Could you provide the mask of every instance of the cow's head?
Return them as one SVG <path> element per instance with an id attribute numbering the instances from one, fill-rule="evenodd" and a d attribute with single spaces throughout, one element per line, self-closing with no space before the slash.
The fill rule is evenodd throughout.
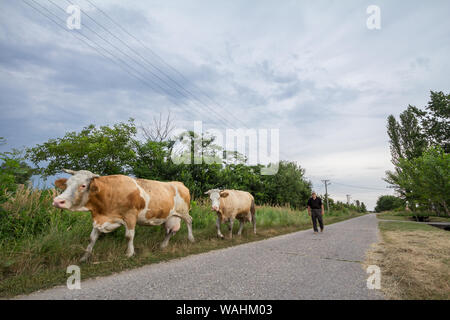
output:
<path id="1" fill-rule="evenodd" d="M 72 210 L 72 211 L 83 210 L 85 205 L 88 201 L 89 195 L 89 187 L 92 180 L 93 179 L 100 176 L 86 170 L 75 171 L 71 170 L 63 169 L 63 171 L 72 175 L 69 179 L 62 178 L 55 181 L 55 186 L 63 191 L 63 193 L 55 198 L 54 197 L 53 204 L 56 208 Z"/>
<path id="2" fill-rule="evenodd" d="M 220 209 L 220 199 L 221 197 L 224 198 L 228 196 L 229 195 L 228 192 L 220 190 L 221 189 L 212 189 L 208 191 L 204 194 L 210 195 L 209 196 L 212 202 L 212 210 L 218 212 Z"/>

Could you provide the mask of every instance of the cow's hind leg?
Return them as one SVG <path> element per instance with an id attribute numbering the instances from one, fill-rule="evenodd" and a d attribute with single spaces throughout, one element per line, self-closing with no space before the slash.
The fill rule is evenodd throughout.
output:
<path id="1" fill-rule="evenodd" d="M 256 221 L 255 208 L 255 204 L 253 199 L 252 201 L 250 210 L 253 227 L 253 231 L 255 235 L 256 233 Z"/>
<path id="2" fill-rule="evenodd" d="M 188 233 L 188 240 L 191 242 L 195 242 L 195 239 L 193 235 L 192 226 L 192 218 L 188 213 L 184 214 L 177 213 L 173 215 L 180 218 L 186 223 L 187 227 Z"/>
<path id="3" fill-rule="evenodd" d="M 195 242 L 195 237 L 194 239 L 192 228 L 192 217 L 188 214 L 187 214 L 185 219 L 184 220 L 187 226 L 188 232 L 188 240 L 191 242 Z"/>
<path id="4" fill-rule="evenodd" d="M 85 253 L 80 260 L 80 262 L 85 262 L 91 256 L 93 248 L 100 234 L 100 231 L 95 227 L 93 227 L 93 228 L 90 235 L 90 242 L 87 248 L 86 247 Z"/>
<path id="5" fill-rule="evenodd" d="M 169 230 L 167 231 L 166 229 L 166 236 L 160 246 L 161 250 L 162 249 L 166 248 L 168 244 L 170 239 L 175 233 L 173 231 Z"/>
<path id="6" fill-rule="evenodd" d="M 160 246 L 162 250 L 163 249 L 167 246 L 171 237 L 176 234 L 176 233 L 180 228 L 180 218 L 178 217 L 171 217 L 165 222 L 166 235 L 165 239 L 163 241 Z"/>

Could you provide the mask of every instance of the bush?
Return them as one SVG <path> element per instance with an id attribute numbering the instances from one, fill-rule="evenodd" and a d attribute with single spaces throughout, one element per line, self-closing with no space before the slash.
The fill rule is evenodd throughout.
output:
<path id="1" fill-rule="evenodd" d="M 376 212 L 390 211 L 399 208 L 405 209 L 405 201 L 395 196 L 389 195 L 383 195 L 378 198 L 375 209 Z"/>

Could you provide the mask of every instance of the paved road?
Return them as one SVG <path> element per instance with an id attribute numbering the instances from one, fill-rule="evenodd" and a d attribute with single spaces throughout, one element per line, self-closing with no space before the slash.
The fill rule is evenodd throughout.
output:
<path id="1" fill-rule="evenodd" d="M 309 230 L 281 236 L 269 239 L 143 267 L 105 277 L 83 281 L 80 290 L 69 290 L 64 287 L 58 287 L 18 298 L 27 299 L 383 299 L 380 293 L 366 288 L 367 275 L 361 263 L 364 259 L 365 252 L 372 243 L 376 242 L 378 237 L 377 220 L 374 214 L 370 214 L 328 226 L 323 234 L 315 235 Z"/>

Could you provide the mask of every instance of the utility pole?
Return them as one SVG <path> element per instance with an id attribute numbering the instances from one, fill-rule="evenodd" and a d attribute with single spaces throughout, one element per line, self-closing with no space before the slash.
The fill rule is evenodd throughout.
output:
<path id="1" fill-rule="evenodd" d="M 346 195 L 347 199 L 347 204 L 350 205 L 350 201 L 351 195 L 349 194 Z"/>
<path id="2" fill-rule="evenodd" d="M 322 180 L 323 184 L 324 182 L 325 188 L 325 194 L 327 206 L 327 214 L 329 211 L 329 206 L 328 197 L 327 186 L 332 183 L 328 182 L 331 180 Z"/>

